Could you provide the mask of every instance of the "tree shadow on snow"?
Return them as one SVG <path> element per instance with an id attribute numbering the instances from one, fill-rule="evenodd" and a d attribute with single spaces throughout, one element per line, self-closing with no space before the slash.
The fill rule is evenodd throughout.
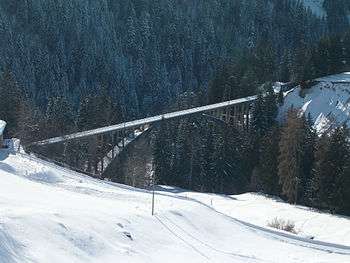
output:
<path id="1" fill-rule="evenodd" d="M 3 161 L 7 159 L 9 155 L 9 151 L 5 149 L 0 149 L 0 161 Z"/>

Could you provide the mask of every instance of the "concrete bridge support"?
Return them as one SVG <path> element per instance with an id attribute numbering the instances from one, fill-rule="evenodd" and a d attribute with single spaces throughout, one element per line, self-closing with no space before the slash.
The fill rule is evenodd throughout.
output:
<path id="1" fill-rule="evenodd" d="M 134 187 L 141 188 L 146 188 L 150 184 L 149 180 L 152 170 L 153 154 L 152 147 L 152 143 L 151 128 L 142 133 L 141 135 L 136 138 L 121 151 L 112 161 L 103 173 L 102 177 L 111 179 L 115 182 L 126 184 Z"/>

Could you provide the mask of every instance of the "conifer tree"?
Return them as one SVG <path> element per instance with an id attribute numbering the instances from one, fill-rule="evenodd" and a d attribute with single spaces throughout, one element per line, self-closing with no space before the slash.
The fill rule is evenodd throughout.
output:
<path id="1" fill-rule="evenodd" d="M 279 139 L 280 135 L 279 134 L 279 128 L 280 127 L 276 126 L 263 137 L 261 142 L 260 151 L 258 173 L 259 178 L 258 182 L 260 186 L 262 191 L 268 194 L 275 195 L 280 195 L 280 190 L 278 174 L 278 167 Z"/>
<path id="2" fill-rule="evenodd" d="M 71 106 L 65 97 L 61 96 L 56 96 L 58 97 L 53 97 L 49 99 L 48 105 L 47 107 L 45 119 L 46 123 L 46 129 L 47 137 L 62 136 L 60 135 L 68 134 L 74 131 L 75 127 L 74 114 Z"/>
<path id="3" fill-rule="evenodd" d="M 19 116 L 22 101 L 24 97 L 22 91 L 19 87 L 13 75 L 9 69 L 7 69 L 1 74 L 0 79 L 0 119 L 7 122 L 7 127 L 5 131 L 5 137 L 14 137 L 18 134 Z"/>
<path id="4" fill-rule="evenodd" d="M 347 136 L 347 129 L 344 127 L 338 127 L 329 135 L 324 135 L 318 144 L 315 160 L 315 165 L 313 170 L 312 187 L 312 205 L 324 209 L 328 209 L 334 212 L 338 212 L 342 210 L 343 201 L 346 195 L 343 194 L 348 190 L 345 190 L 347 180 L 346 167 L 349 155 L 349 146 Z"/>
<path id="5" fill-rule="evenodd" d="M 343 213 L 347 215 L 350 215 L 350 190 L 349 192 L 350 186 L 350 153 L 349 155 L 350 150 L 348 147 L 348 154 L 347 158 L 343 171 L 340 176 L 338 185 L 340 186 L 339 192 L 340 198 L 340 204 L 339 202 L 340 207 L 339 212 Z"/>
<path id="6" fill-rule="evenodd" d="M 167 131 L 167 126 L 165 122 L 166 121 L 162 121 L 155 135 L 155 141 L 153 145 L 153 168 L 154 176 L 158 183 L 166 185 L 173 185 L 171 170 L 171 150 L 169 149 L 170 145 L 168 143 L 169 138 L 168 137 L 169 135 Z"/>
<path id="7" fill-rule="evenodd" d="M 312 170 L 315 158 L 315 151 L 317 138 L 317 134 L 313 126 L 313 121 L 310 112 L 307 117 L 303 116 L 302 117 L 303 124 L 304 128 L 304 139 L 305 139 L 303 147 L 303 171 L 304 177 L 302 178 L 301 185 L 302 192 L 301 193 L 301 197 L 299 201 L 300 203 L 307 204 L 309 203 L 309 197 L 312 178 Z"/>
<path id="8" fill-rule="evenodd" d="M 305 139 L 304 129 L 302 119 L 298 115 L 298 111 L 291 109 L 287 114 L 287 118 L 286 122 L 282 128 L 281 133 L 281 137 L 279 145 L 279 163 L 278 168 L 279 182 L 281 185 L 282 191 L 282 195 L 284 195 L 290 203 L 296 203 L 303 189 L 301 189 L 301 183 L 304 179 L 303 162 L 304 153 L 303 150 Z"/>

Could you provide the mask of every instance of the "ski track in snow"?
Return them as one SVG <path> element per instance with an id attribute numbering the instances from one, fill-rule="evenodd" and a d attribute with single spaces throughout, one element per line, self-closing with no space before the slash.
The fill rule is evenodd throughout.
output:
<path id="1" fill-rule="evenodd" d="M 102 182 L 24 154 L 14 154 L 0 150 L 0 263 L 46 263 L 49 257 L 50 263 L 73 262 L 113 263 L 117 262 L 191 262 L 245 263 L 266 262 L 270 263 L 293 262 L 334 262 L 341 263 L 350 262 L 350 250 L 330 244 L 322 244 L 257 226 L 235 219 L 228 213 L 216 209 L 215 204 L 219 199 L 229 206 L 234 205 L 235 198 L 216 195 L 189 193 L 172 193 L 171 189 L 156 192 L 156 217 L 150 216 L 151 192 L 108 182 Z M 208 205 L 214 202 L 214 207 Z"/>

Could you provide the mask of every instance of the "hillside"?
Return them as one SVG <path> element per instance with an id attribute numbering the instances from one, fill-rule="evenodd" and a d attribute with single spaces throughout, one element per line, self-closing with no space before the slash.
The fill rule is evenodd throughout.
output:
<path id="1" fill-rule="evenodd" d="M 31 262 L 46 263 L 49 257 L 51 263 L 72 262 L 201 262 L 307 262 L 347 262 L 350 258 L 350 252 L 348 248 L 330 244 L 311 243 L 306 239 L 296 239 L 289 235 L 264 230 L 236 220 L 196 200 L 168 192 L 159 192 L 156 196 L 156 217 L 150 216 L 151 193 L 119 185 L 94 180 L 23 154 L 14 154 L 1 149 L 0 174 L 0 257 L 2 263 L 22 263 Z M 210 201 L 211 195 L 201 197 Z"/>
<path id="2" fill-rule="evenodd" d="M 2 0 L 0 4 L 0 30 L 2 37 L 0 44 L 0 72 L 7 69 L 12 72 L 20 88 L 24 89 L 37 106 L 45 109 L 49 98 L 59 95 L 65 96 L 75 108 L 86 94 L 95 93 L 103 86 L 107 88 L 113 99 L 126 109 L 127 117 L 142 116 L 158 112 L 177 96 L 186 91 L 205 90 L 218 68 L 227 61 L 234 60 L 247 46 L 252 49 L 267 36 L 276 51 L 275 58 L 278 65 L 285 49 L 289 49 L 294 55 L 302 43 L 312 44 L 322 36 L 323 22 L 306 11 L 302 5 L 298 5 L 291 0 L 285 5 L 280 5 L 278 1 L 267 1 L 249 0 L 199 1 L 195 0 L 187 1 L 155 0 L 130 0 L 126 4 L 118 1 L 104 0 L 93 1 L 85 0 L 72 2 L 61 0 L 32 0 L 24 1 Z"/>
<path id="3" fill-rule="evenodd" d="M 225 214 L 249 223 L 263 227 L 270 227 L 267 225 L 276 218 L 293 222 L 298 236 L 303 237 L 312 237 L 316 240 L 327 242 L 331 242 L 343 245 L 350 246 L 350 236 L 348 231 L 344 231 L 344 229 L 350 229 L 350 217 L 336 216 L 307 207 L 301 206 L 290 205 L 279 198 L 258 193 L 248 193 L 240 195 L 227 196 L 214 194 L 210 195 L 185 191 L 179 194 L 183 196 L 189 197 L 207 204 L 219 211 Z"/>
<path id="4" fill-rule="evenodd" d="M 315 123 L 315 127 L 318 132 L 323 132 L 335 125 L 340 125 L 345 122 L 350 127 L 350 72 L 341 74 L 329 76 L 317 79 L 315 85 L 309 89 L 303 90 L 299 87 L 298 87 L 288 94 L 284 104 L 280 110 L 280 118 L 282 118 L 291 107 L 302 109 L 300 110 L 307 115 L 310 114 Z"/>

